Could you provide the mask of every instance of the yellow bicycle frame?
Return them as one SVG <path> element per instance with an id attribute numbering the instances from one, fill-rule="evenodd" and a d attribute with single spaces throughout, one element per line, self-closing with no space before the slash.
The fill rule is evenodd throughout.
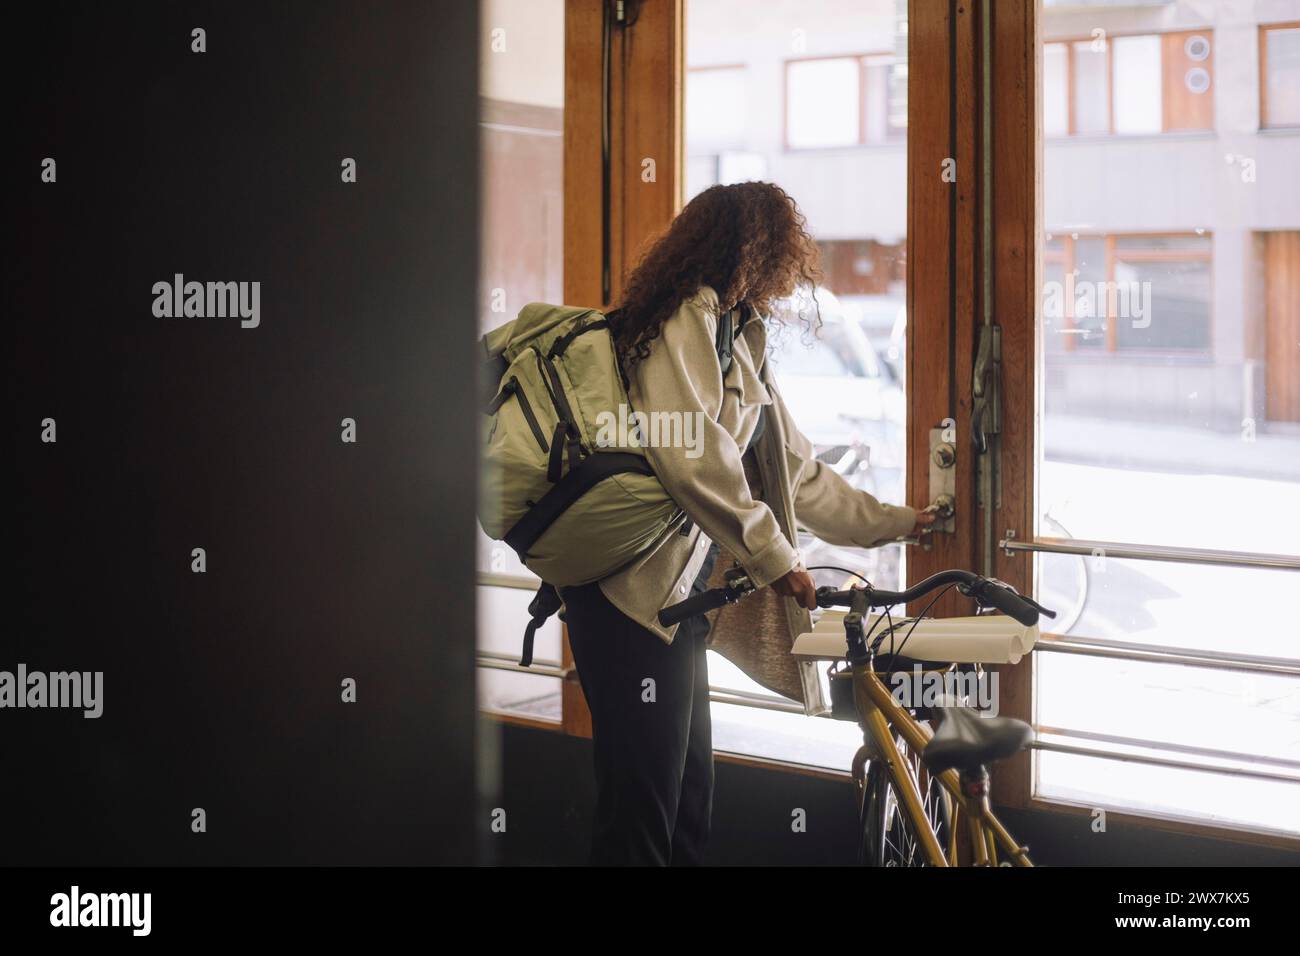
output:
<path id="1" fill-rule="evenodd" d="M 958 842 L 959 818 L 964 815 L 968 834 L 970 861 L 974 866 L 998 866 L 998 848 L 1010 862 L 1002 865 L 1032 866 L 1026 848 L 1019 846 L 989 808 L 988 797 L 968 797 L 962 791 L 959 773 L 954 768 L 937 775 L 948 803 L 950 825 L 948 847 L 942 847 L 925 813 L 918 786 L 895 742 L 896 733 L 912 753 L 919 755 L 933 735 L 928 727 L 920 723 L 895 700 L 876 672 L 863 664 L 853 666 L 851 673 L 855 702 L 864 736 L 864 744 L 853 761 L 853 777 L 859 796 L 864 793 L 866 762 L 873 759 L 883 762 L 888 769 L 902 810 L 907 814 L 930 866 L 959 866 Z M 833 679 L 851 679 L 848 671 Z"/>

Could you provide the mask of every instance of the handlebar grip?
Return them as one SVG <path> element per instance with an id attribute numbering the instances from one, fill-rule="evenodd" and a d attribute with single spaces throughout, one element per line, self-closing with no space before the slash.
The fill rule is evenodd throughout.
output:
<path id="1" fill-rule="evenodd" d="M 681 602 L 663 609 L 658 613 L 657 618 L 660 624 L 665 627 L 671 627 L 686 619 L 715 609 L 736 599 L 730 588 L 721 587 L 704 591 Z"/>
<path id="2" fill-rule="evenodd" d="M 1037 625 L 1039 618 L 1039 610 L 1024 598 L 1007 587 L 992 581 L 986 581 L 975 593 L 981 602 L 1001 611 L 1027 627 Z"/>

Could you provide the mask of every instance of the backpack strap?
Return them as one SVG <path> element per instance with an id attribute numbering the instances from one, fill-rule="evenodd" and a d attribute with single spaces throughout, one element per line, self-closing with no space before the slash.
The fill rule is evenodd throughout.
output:
<path id="1" fill-rule="evenodd" d="M 649 476 L 654 474 L 644 456 L 622 452 L 605 452 L 590 455 L 571 468 L 519 519 L 502 540 L 526 563 L 529 550 L 534 544 L 566 510 L 598 483 L 613 475 L 630 472 Z"/>
<path id="2" fill-rule="evenodd" d="M 717 331 L 715 339 L 715 348 L 723 378 L 727 375 L 732 364 L 734 349 L 734 340 L 736 327 L 734 317 L 738 309 L 734 309 L 719 317 Z"/>
<path id="3" fill-rule="evenodd" d="M 550 584 L 543 582 L 538 589 L 528 608 L 531 619 L 525 630 L 520 665 L 524 667 L 532 666 L 535 633 L 542 624 L 560 609 L 562 602 L 557 590 Z"/>

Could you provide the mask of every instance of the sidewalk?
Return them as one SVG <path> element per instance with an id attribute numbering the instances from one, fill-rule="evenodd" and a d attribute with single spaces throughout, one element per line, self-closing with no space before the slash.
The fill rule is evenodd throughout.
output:
<path id="1" fill-rule="evenodd" d="M 1135 423 L 1052 414 L 1044 419 L 1041 433 L 1045 460 L 1095 465 L 1116 468 L 1188 474 L 1210 474 L 1300 482 L 1300 435 L 1258 433 L 1252 442 L 1237 434 L 1142 422 Z"/>

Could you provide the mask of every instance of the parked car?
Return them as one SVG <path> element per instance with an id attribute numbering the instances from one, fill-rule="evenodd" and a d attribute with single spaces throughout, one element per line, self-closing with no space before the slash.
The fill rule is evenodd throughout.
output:
<path id="1" fill-rule="evenodd" d="M 869 340 L 855 310 L 825 288 L 816 289 L 816 311 L 807 297 L 780 302 L 773 315 L 781 322 L 771 333 L 769 359 L 793 418 L 813 444 L 816 455 L 855 486 L 886 502 L 899 503 L 904 498 L 905 430 L 906 399 L 900 381 Z M 897 548 L 868 552 L 835 548 L 803 534 L 800 541 L 808 564 L 837 564 L 867 573 L 881 587 L 895 582 L 897 575 Z M 817 311 L 821 320 L 820 329 L 813 330 Z"/>
<path id="2" fill-rule="evenodd" d="M 863 330 L 874 347 L 890 367 L 900 384 L 904 381 L 904 363 L 906 339 L 906 306 L 904 296 L 896 294 L 840 296 L 840 301 L 847 308 L 855 311 Z"/>

